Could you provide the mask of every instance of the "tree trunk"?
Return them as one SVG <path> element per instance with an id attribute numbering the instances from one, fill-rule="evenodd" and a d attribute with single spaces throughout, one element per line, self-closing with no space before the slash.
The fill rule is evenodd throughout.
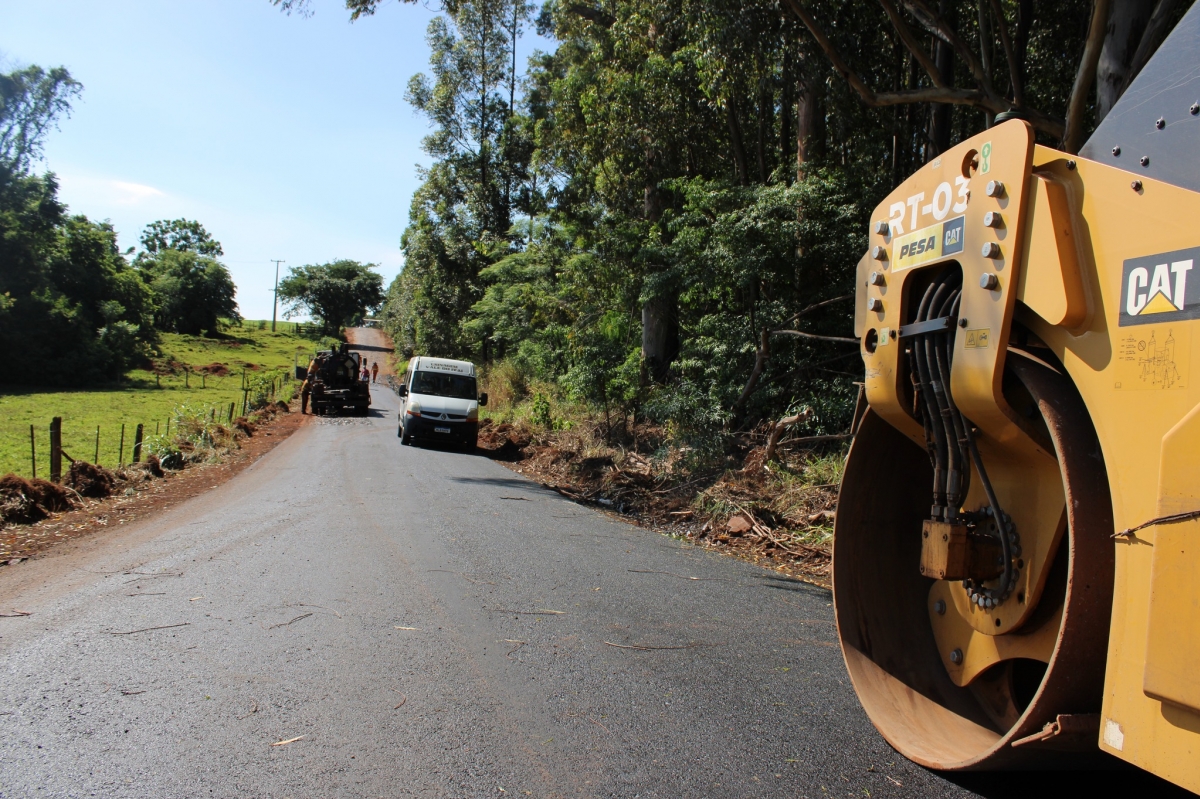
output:
<path id="1" fill-rule="evenodd" d="M 757 131 L 756 154 L 760 183 L 764 185 L 768 182 L 769 177 L 768 152 L 768 142 L 774 127 L 774 98 L 764 81 L 760 81 L 757 106 Z"/>
<path id="2" fill-rule="evenodd" d="M 782 78 L 780 110 L 781 114 L 780 135 L 780 164 L 786 164 L 790 160 L 794 145 L 792 125 L 793 99 L 791 76 L 792 70 L 790 49 L 785 48 L 781 71 Z"/>
<path id="3" fill-rule="evenodd" d="M 666 379 L 669 367 L 678 353 L 678 325 L 675 310 L 675 298 L 671 296 L 659 296 L 646 301 L 642 308 L 642 372 L 641 379 L 644 386 L 650 381 L 661 382 Z M 659 221 L 665 208 L 665 196 L 657 186 L 646 186 L 644 190 L 643 213 L 646 220 L 653 223 Z M 652 160 L 648 157 L 647 164 Z"/>
<path id="4" fill-rule="evenodd" d="M 770 357 L 770 330 L 764 327 L 761 331 L 759 345 L 757 349 L 755 362 L 750 375 L 740 395 L 731 408 L 729 423 L 731 427 L 738 423 L 747 402 L 757 388 L 763 372 Z"/>
<path id="5" fill-rule="evenodd" d="M 1018 0 L 1017 29 L 1013 42 L 1014 54 L 1017 72 L 1021 87 L 1025 86 L 1027 81 L 1026 66 L 1028 48 L 1035 11 L 1035 5 L 1033 0 Z M 1023 92 L 1017 92 L 1014 86 L 1014 103 L 1018 108 L 1024 104 Z"/>
<path id="6" fill-rule="evenodd" d="M 741 126 L 738 117 L 736 100 L 732 97 L 726 102 L 727 120 L 730 133 L 731 147 L 735 165 L 737 183 L 744 186 L 748 184 L 748 177 L 747 160 Z"/>
<path id="7" fill-rule="evenodd" d="M 662 382 L 666 379 L 670 365 L 678 353 L 678 334 L 673 300 L 665 297 L 656 297 L 643 304 L 642 313 L 642 349 L 643 365 L 648 377 L 655 382 Z"/>
<path id="8" fill-rule="evenodd" d="M 1101 122 L 1119 98 L 1127 81 L 1127 77 L 1132 58 L 1155 5 L 1154 0 L 1116 0 L 1112 5 L 1097 68 L 1097 92 L 1096 123 Z"/>
<path id="9" fill-rule="evenodd" d="M 796 178 L 798 182 L 803 181 L 806 173 L 806 165 L 810 158 L 810 146 L 812 142 L 816 120 L 817 104 L 815 94 L 809 86 L 802 84 L 798 87 L 797 114 L 796 154 Z"/>
<path id="10" fill-rule="evenodd" d="M 981 65 L 986 76 L 991 80 L 993 75 L 993 49 L 994 39 L 991 28 L 990 15 L 988 0 L 978 0 L 978 19 L 980 43 L 980 53 Z M 994 114 L 990 111 L 984 111 L 985 127 L 990 128 L 994 121 Z"/>
<path id="11" fill-rule="evenodd" d="M 932 106 L 929 135 L 930 145 L 928 154 L 931 158 L 939 155 L 949 149 L 951 138 L 952 105 L 944 103 L 937 103 Z M 954 55 L 952 45 L 940 39 L 936 39 L 934 59 L 939 75 L 946 86 L 954 87 Z M 940 0 L 939 13 L 952 27 L 956 21 L 953 17 L 954 7 L 950 0 Z"/>

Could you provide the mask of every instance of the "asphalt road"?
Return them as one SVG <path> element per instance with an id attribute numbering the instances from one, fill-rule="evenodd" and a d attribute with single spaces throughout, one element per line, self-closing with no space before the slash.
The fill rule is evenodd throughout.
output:
<path id="1" fill-rule="evenodd" d="M 971 777 L 952 782 L 901 759 L 877 735 L 855 700 L 837 647 L 828 592 L 730 558 L 710 553 L 573 504 L 481 456 L 401 445 L 395 434 L 395 397 L 379 386 L 370 419 L 315 420 L 232 481 L 144 523 L 0 572 L 0 611 L 25 610 L 32 616 L 0 618 L 0 796 L 199 797 L 580 797 L 903 797 L 1036 795 L 1050 784 L 1042 776 Z M 1083 776 L 1071 786 L 1162 787 L 1135 775 Z"/>

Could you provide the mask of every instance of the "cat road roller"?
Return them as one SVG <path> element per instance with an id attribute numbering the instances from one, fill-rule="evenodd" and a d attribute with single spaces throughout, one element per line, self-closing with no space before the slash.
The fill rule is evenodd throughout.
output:
<path id="1" fill-rule="evenodd" d="M 1018 118 L 1003 122 L 943 153 L 896 189 L 873 213 L 868 251 L 857 266 L 855 326 L 865 366 L 866 409 L 848 457 L 839 499 L 833 559 L 834 602 L 840 642 L 855 690 L 873 723 L 894 749 L 923 766 L 948 771 L 1103 766 L 1109 754 L 1200 793 L 1200 67 L 1200 10 L 1193 6 L 1077 157 L 1035 144 L 1032 129 Z"/>

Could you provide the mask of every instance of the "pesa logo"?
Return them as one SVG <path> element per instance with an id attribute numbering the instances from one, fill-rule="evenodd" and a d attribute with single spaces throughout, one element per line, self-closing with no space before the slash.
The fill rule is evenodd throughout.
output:
<path id="1" fill-rule="evenodd" d="M 1129 259 L 1124 262 L 1118 326 L 1129 326 L 1200 318 L 1200 278 L 1189 280 L 1190 273 L 1200 258 L 1200 247 Z"/>
<path id="2" fill-rule="evenodd" d="M 960 216 L 941 223 L 927 227 L 904 236 L 897 237 L 893 243 L 894 259 L 893 271 L 897 271 L 962 252 L 965 239 L 965 218 Z"/>

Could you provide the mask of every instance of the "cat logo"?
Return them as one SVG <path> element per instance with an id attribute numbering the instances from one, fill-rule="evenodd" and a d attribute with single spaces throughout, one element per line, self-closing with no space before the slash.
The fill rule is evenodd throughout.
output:
<path id="1" fill-rule="evenodd" d="M 1200 318 L 1200 279 L 1189 280 L 1190 272 L 1200 260 L 1200 247 L 1125 260 L 1124 264 L 1118 325 L 1127 326 Z"/>

